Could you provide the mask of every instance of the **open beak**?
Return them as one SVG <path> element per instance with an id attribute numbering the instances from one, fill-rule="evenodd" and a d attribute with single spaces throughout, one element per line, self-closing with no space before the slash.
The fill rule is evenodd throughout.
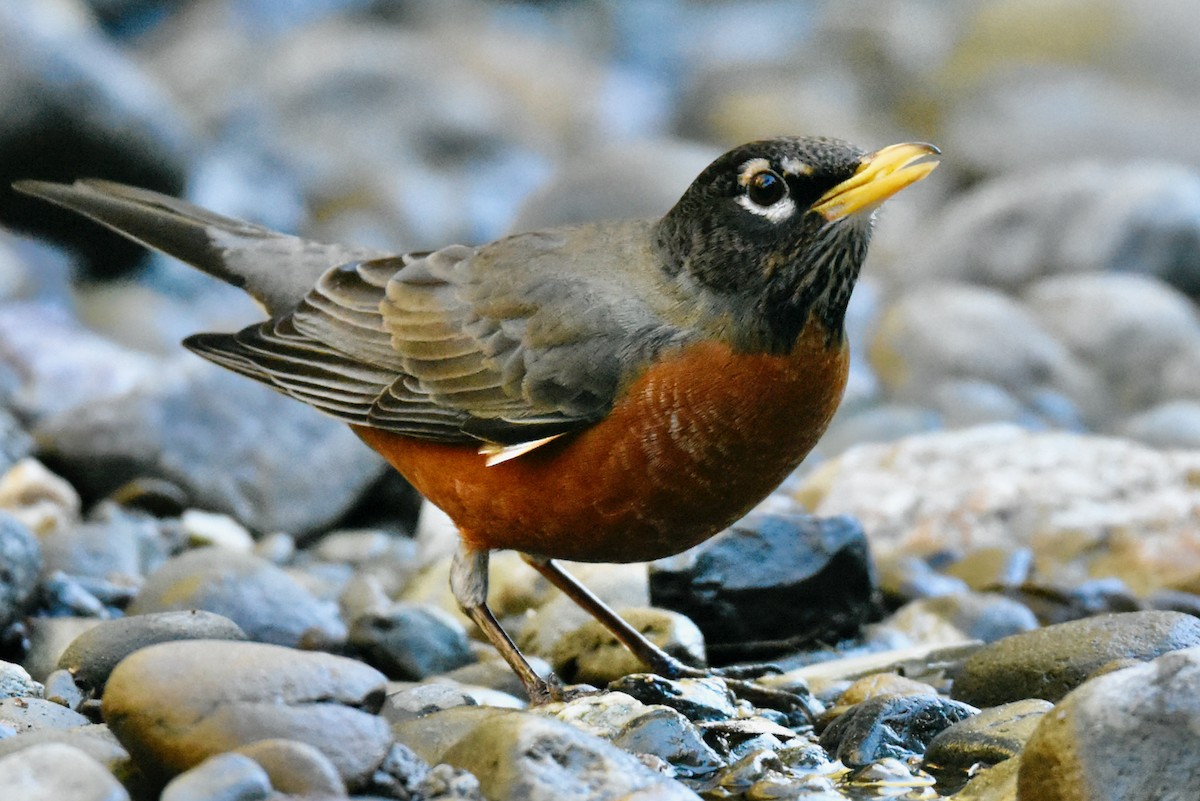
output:
<path id="1" fill-rule="evenodd" d="M 853 176 L 832 188 L 818 199 L 811 208 L 830 222 L 840 220 L 855 214 L 872 210 L 906 187 L 923 179 L 940 164 L 937 160 L 922 160 L 929 156 L 941 154 L 937 147 L 926 143 L 903 143 L 886 147 L 865 156 Z"/>

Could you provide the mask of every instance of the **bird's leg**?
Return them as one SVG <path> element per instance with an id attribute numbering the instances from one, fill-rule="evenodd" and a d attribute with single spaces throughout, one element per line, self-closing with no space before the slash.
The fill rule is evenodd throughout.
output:
<path id="1" fill-rule="evenodd" d="M 700 678 L 716 676 L 726 679 L 727 686 L 738 696 L 756 705 L 799 712 L 811 721 L 815 718 L 815 711 L 808 696 L 762 685 L 743 679 L 743 672 L 690 666 L 665 652 L 622 618 L 610 607 L 552 559 L 522 553 L 522 558 L 583 609 L 599 621 L 627 648 L 654 672 L 667 678 Z M 760 669 L 757 675 L 778 667 L 768 666 L 754 666 Z"/>
<path id="2" fill-rule="evenodd" d="M 562 688 L 552 676 L 549 682 L 538 675 L 497 620 L 487 604 L 489 551 L 483 550 L 474 550 L 461 543 L 453 558 L 450 574 L 451 589 L 461 609 L 480 629 L 522 682 L 533 706 L 563 699 Z"/>

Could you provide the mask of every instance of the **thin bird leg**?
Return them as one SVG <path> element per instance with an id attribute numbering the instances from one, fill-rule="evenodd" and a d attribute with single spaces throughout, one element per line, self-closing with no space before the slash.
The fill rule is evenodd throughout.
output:
<path id="1" fill-rule="evenodd" d="M 483 550 L 473 550 L 461 543 L 453 558 L 450 573 L 450 583 L 452 591 L 461 609 L 480 629 L 522 682 L 531 702 L 535 706 L 562 699 L 563 695 L 561 686 L 551 677 L 550 681 L 541 679 L 497 620 L 487 604 L 489 551 Z"/>
<path id="2" fill-rule="evenodd" d="M 583 609 L 599 621 L 627 648 L 655 673 L 668 678 L 699 678 L 716 676 L 724 678 L 729 689 L 737 696 L 759 706 L 764 706 L 788 712 L 798 712 L 812 722 L 817 712 L 809 696 L 766 686 L 743 679 L 748 675 L 761 675 L 765 672 L 779 672 L 774 665 L 747 666 L 743 669 L 698 668 L 686 664 L 667 653 L 649 640 L 552 559 L 525 554 L 520 554 L 524 560 Z"/>

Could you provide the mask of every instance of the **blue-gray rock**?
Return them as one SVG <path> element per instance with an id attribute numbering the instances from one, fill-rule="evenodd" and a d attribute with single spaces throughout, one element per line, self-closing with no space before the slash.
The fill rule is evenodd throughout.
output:
<path id="1" fill-rule="evenodd" d="M 58 661 L 64 651 L 74 639 L 88 629 L 101 622 L 95 618 L 57 617 L 35 617 L 28 619 L 29 648 L 22 663 L 31 676 L 36 680 L 43 680 L 58 667 Z"/>
<path id="2" fill-rule="evenodd" d="M 336 604 L 319 600 L 284 571 L 257 556 L 214 548 L 202 548 L 186 552 L 170 560 L 148 577 L 140 593 L 128 611 L 130 615 L 169 611 L 204 610 L 229 618 L 252 640 L 289 646 L 317 649 L 337 646 L 346 640 L 346 628 L 338 616 Z"/>
<path id="3" fill-rule="evenodd" d="M 914 601 L 896 614 L 928 614 L 942 619 L 971 639 L 987 642 L 994 642 L 1010 635 L 1039 628 L 1038 619 L 1028 607 L 1018 601 L 999 594 L 967 592 Z"/>
<path id="4" fill-rule="evenodd" d="M 0 660 L 0 698 L 42 697 L 44 689 L 40 683 L 33 680 L 29 673 L 20 665 Z"/>
<path id="5" fill-rule="evenodd" d="M 89 696 L 85 692 L 75 681 L 71 673 L 64 669 L 58 669 L 46 676 L 44 684 L 43 697 L 54 703 L 78 712 Z"/>
<path id="6" fill-rule="evenodd" d="M 373 482 L 384 466 L 345 426 L 255 383 L 185 355 L 117 397 L 96 400 L 44 421 L 34 432 L 70 479 L 88 495 L 102 497 L 136 476 L 147 475 L 169 480 L 186 490 L 195 506 L 225 512 L 251 528 L 262 530 L 282 529 L 299 534 L 319 529 L 344 513 Z M 312 454 L 320 454 L 321 470 L 308 468 Z"/>
<path id="7" fill-rule="evenodd" d="M 937 696 L 917 695 L 885 695 L 872 697 L 852 707 L 832 722 L 821 734 L 821 745 L 848 767 L 861 767 L 888 757 L 902 759 L 922 754 L 931 740 L 948 727 L 977 713 L 974 707 Z"/>
<path id="8" fill-rule="evenodd" d="M 59 658 L 57 666 L 70 672 L 78 684 L 99 697 L 109 676 L 118 663 L 132 652 L 156 643 L 193 639 L 216 640 L 245 640 L 246 635 L 239 626 L 227 617 L 199 609 L 131 615 L 118 619 L 102 621 L 74 639 Z"/>
<path id="9" fill-rule="evenodd" d="M 38 539 L 26 525 L 9 513 L 0 510 L 0 631 L 21 617 L 36 587 L 42 566 L 42 557 Z"/>
<path id="10" fill-rule="evenodd" d="M 961 784 L 980 766 L 993 765 L 1018 755 L 1044 715 L 1054 707 L 1050 702 L 1037 699 L 1028 699 L 986 709 L 945 729 L 930 741 L 924 755 L 923 768 L 939 777 L 942 782 L 951 785 Z"/>
<path id="11" fill-rule="evenodd" d="M 558 801 L 565 798 L 586 798 L 590 801 L 695 801 L 699 796 L 681 784 L 649 768 L 632 755 L 606 741 L 566 723 L 525 712 L 482 707 L 463 706 L 441 711 L 392 727 L 396 737 L 432 765 L 441 761 L 476 774 L 485 797 L 499 801 Z"/>
<path id="12" fill-rule="evenodd" d="M 655 562 L 650 571 L 651 603 L 678 611 L 695 621 L 704 633 L 711 658 L 720 646 L 722 658 L 737 655 L 738 643 L 793 643 L 845 636 L 857 632 L 874 612 L 875 576 L 867 542 L 861 527 L 847 516 L 824 519 L 807 516 L 760 515 L 750 517 L 684 554 Z"/>
<path id="13" fill-rule="evenodd" d="M 32 455 L 34 448 L 34 439 L 4 404 L 4 393 L 0 390 L 0 476 L 21 459 Z"/>
<path id="14" fill-rule="evenodd" d="M 355 660 L 322 653 L 305 652 L 261 643 L 198 640 L 155 644 L 130 654 L 111 674 L 103 698 L 103 717 L 143 771 L 166 779 L 195 766 L 204 759 L 264 739 L 282 738 L 308 743 L 325 754 L 351 788 L 365 782 L 383 760 L 392 742 L 386 722 L 376 714 L 383 701 L 386 679 L 377 671 Z"/>
<path id="15" fill-rule="evenodd" d="M 14 729 L 17 733 L 30 732 L 48 729 L 68 729 L 89 724 L 90 720 L 84 716 L 59 704 L 39 698 L 0 698 L 0 723 Z"/>
<path id="16" fill-rule="evenodd" d="M 1178 448 L 1195 449 L 1200 448 L 1200 400 L 1175 400 L 1156 405 L 1130 416 L 1119 427 L 1119 434 L 1158 448 Z"/>
<path id="17" fill-rule="evenodd" d="M 87 754 L 75 747 L 59 743 L 44 743 L 0 757 L 0 785 L 4 790 L 5 798 L 23 801 L 129 801 L 129 794 L 111 773 Z"/>
<path id="18" fill-rule="evenodd" d="M 977 706 L 991 706 L 1031 698 L 1056 702 L 1106 664 L 1123 659 L 1148 660 L 1174 650 L 1200 645 L 1200 620 L 1177 612 L 1146 611 L 1103 615 L 1057 624 L 1011 636 L 981 648 L 965 660 L 954 675 L 952 697 Z"/>
<path id="19" fill-rule="evenodd" d="M 1023 750 L 1018 778 L 1019 797 L 1044 801 L 1091 801 L 1095 799 L 1154 799 L 1158 801 L 1190 801 L 1200 795 L 1200 648 L 1193 647 L 1164 655 L 1147 663 L 1102 675 L 1073 690 L 1042 718 Z"/>
<path id="20" fill-rule="evenodd" d="M 41 540 L 45 572 L 59 571 L 75 577 L 90 577 L 119 581 L 133 585 L 139 583 L 143 573 L 142 565 L 143 541 L 156 539 L 158 529 L 151 521 L 121 517 L 110 521 L 79 523 L 42 534 Z"/>
<path id="21" fill-rule="evenodd" d="M 252 758 L 238 753 L 223 753 L 211 757 L 172 779 L 163 790 L 160 801 L 261 801 L 270 795 L 272 788 L 266 771 Z"/>
<path id="22" fill-rule="evenodd" d="M 895 554 L 879 560 L 879 582 L 884 598 L 892 605 L 899 605 L 922 599 L 960 594 L 969 591 L 963 579 L 937 571 L 920 557 Z"/>
<path id="23" fill-rule="evenodd" d="M 368 662 L 394 679 L 418 680 L 450 671 L 475 661 L 464 626 L 448 613 L 429 605 L 400 602 L 383 612 L 362 615 L 354 621 L 350 629 L 348 644 L 360 652 Z"/>

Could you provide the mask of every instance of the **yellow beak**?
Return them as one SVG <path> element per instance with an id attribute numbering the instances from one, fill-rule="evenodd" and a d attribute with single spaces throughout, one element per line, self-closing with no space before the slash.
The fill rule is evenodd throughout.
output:
<path id="1" fill-rule="evenodd" d="M 855 214 L 872 210 L 906 187 L 923 179 L 939 165 L 937 160 L 918 161 L 928 156 L 940 154 L 940 150 L 931 144 L 921 143 L 903 143 L 886 147 L 863 157 L 860 166 L 852 177 L 835 186 L 819 198 L 811 208 L 830 222 L 840 220 Z"/>

